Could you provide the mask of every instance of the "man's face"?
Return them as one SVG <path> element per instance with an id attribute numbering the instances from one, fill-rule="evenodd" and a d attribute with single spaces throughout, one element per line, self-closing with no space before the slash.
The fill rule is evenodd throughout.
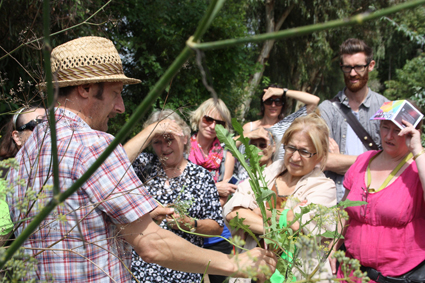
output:
<path id="1" fill-rule="evenodd" d="M 364 88 L 367 84 L 368 80 L 368 73 L 373 70 L 375 63 L 376 62 L 372 60 L 363 72 L 359 72 L 353 69 L 348 73 L 344 73 L 344 80 L 347 88 L 352 92 L 357 92 Z M 343 55 L 342 60 L 342 65 L 354 67 L 355 66 L 363 66 L 368 64 L 365 53 L 356 53 L 354 54 L 347 54 Z"/>
<path id="2" fill-rule="evenodd" d="M 115 83 L 103 83 L 103 92 L 101 96 L 98 95 L 100 86 L 101 85 L 97 84 L 91 85 L 90 95 L 88 103 L 90 104 L 90 121 L 89 126 L 93 129 L 106 132 L 108 128 L 108 123 L 109 119 L 114 117 L 118 113 L 125 113 L 125 108 L 121 94 L 123 87 L 123 82 L 117 82 Z"/>

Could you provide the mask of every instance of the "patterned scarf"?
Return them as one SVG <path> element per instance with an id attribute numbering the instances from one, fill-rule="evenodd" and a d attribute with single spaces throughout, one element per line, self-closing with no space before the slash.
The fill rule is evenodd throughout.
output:
<path id="1" fill-rule="evenodd" d="M 189 160 L 195 164 L 199 165 L 206 169 L 210 172 L 213 177 L 214 181 L 217 182 L 219 175 L 219 170 L 221 163 L 223 159 L 223 149 L 218 138 L 215 138 L 212 145 L 207 157 L 205 157 L 203 151 L 201 147 L 197 141 L 197 133 L 191 137 L 191 151 L 189 156 Z"/>

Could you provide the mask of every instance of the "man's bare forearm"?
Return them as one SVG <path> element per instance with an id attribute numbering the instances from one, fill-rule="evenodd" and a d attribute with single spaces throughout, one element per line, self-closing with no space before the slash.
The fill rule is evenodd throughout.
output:
<path id="1" fill-rule="evenodd" d="M 336 153 L 329 153 L 327 161 L 325 170 L 328 170 L 336 173 L 342 175 L 344 175 L 357 158 L 357 156 L 353 155 L 347 155 Z"/>

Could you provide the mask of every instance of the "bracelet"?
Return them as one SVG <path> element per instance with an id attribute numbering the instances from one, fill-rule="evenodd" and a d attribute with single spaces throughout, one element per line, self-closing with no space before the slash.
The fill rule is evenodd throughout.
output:
<path id="1" fill-rule="evenodd" d="M 425 153 L 425 148 L 423 149 L 421 150 L 423 151 L 421 151 L 413 157 L 413 160 L 415 160 L 421 155 L 424 153 Z"/>

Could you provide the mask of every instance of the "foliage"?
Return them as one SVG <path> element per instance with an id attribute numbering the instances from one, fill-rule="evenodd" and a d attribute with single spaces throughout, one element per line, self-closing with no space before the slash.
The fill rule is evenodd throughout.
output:
<path id="1" fill-rule="evenodd" d="M 405 99 L 413 97 L 424 97 L 425 93 L 425 79 L 422 73 L 425 67 L 425 54 L 420 54 L 422 55 L 410 60 L 408 60 L 402 69 L 396 70 L 396 75 L 394 80 L 386 81 L 385 84 L 387 89 L 383 94 L 390 100 Z"/>
<path id="2" fill-rule="evenodd" d="M 117 4 L 113 4 L 111 8 L 116 16 L 122 19 L 112 31 L 112 37 L 123 54 L 125 71 L 128 76 L 141 79 L 142 83 L 127 89 L 123 95 L 127 110 L 125 114 L 111 122 L 110 132 L 114 133 L 128 118 L 132 114 L 134 107 L 141 102 L 152 87 L 184 47 L 187 39 L 192 35 L 207 6 L 208 2 L 204 1 L 175 0 L 141 1 L 125 0 Z M 231 49 L 206 52 L 202 64 L 208 69 L 207 79 L 214 87 L 219 97 L 223 100 L 232 112 L 239 104 L 240 91 L 243 87 L 244 81 L 249 74 L 252 67 L 248 46 L 239 46 Z M 168 85 L 164 92 L 154 102 L 153 107 L 159 109 L 165 107 L 179 110 L 185 117 L 188 111 L 194 109 L 210 97 L 201 80 L 195 56 L 185 62 L 182 68 Z M 225 2 L 220 14 L 215 18 L 209 32 L 202 40 L 209 41 L 235 37 L 248 36 L 247 28 L 245 24 L 245 5 L 239 1 L 232 0 Z M 139 125 L 132 133 L 136 134 L 140 129 Z"/>
<path id="3" fill-rule="evenodd" d="M 73 184 L 70 188 L 51 199 L 35 218 L 31 224 L 2 255 L 0 264 L 2 267 L 6 264 L 13 263 L 11 259 L 14 254 L 23 243 L 46 217 L 72 194 L 76 192 L 80 187 L 102 163 L 117 145 L 124 140 L 125 136 L 129 133 L 141 116 L 157 97 L 162 94 L 163 90 L 169 85 L 173 77 L 179 81 L 186 82 L 182 78 L 185 72 L 190 73 L 195 65 L 194 61 L 189 60 L 190 54 L 186 46 L 179 55 L 175 56 L 167 51 L 170 56 L 166 56 L 161 53 L 149 58 L 150 68 L 143 80 L 147 83 L 149 93 L 140 105 L 134 109 L 134 114 L 130 119 L 127 115 L 125 118 L 128 122 L 122 126 L 121 130 L 117 133 L 117 137 L 93 165 L 86 171 L 82 177 Z M 40 36 L 41 32 L 41 21 L 39 21 L 41 7 L 38 1 L 28 1 L 23 4 L 18 1 L 10 1 L 4 0 L 0 2 L 0 8 L 3 12 L 6 6 L 11 15 L 16 12 L 19 16 L 24 15 L 22 18 L 16 18 L 2 17 L 2 20 L 7 19 L 8 21 L 6 25 L 1 25 L 13 30 L 14 38 L 2 38 L 2 42 L 12 43 L 13 47 L 5 49 L 10 51 L 15 47 L 17 42 L 16 37 L 21 31 L 25 31 L 28 26 L 30 28 L 23 34 L 32 34 L 24 38 L 21 42 L 27 43 L 29 37 L 35 38 Z M 70 37 L 88 34 L 107 34 L 111 33 L 110 37 L 114 38 L 124 52 L 124 62 L 128 71 L 134 69 L 142 73 L 142 61 L 145 65 L 145 61 L 137 59 L 148 55 L 153 49 L 141 49 L 133 48 L 132 44 L 138 41 L 129 40 L 125 41 L 126 37 L 137 40 L 139 37 L 130 29 L 120 29 L 120 27 L 106 26 L 97 26 L 99 27 L 87 29 L 83 28 L 74 31 L 70 31 L 53 39 L 58 41 L 53 43 L 53 47 L 59 42 L 65 42 Z M 52 24 L 53 22 L 52 30 L 55 30 L 55 25 L 60 28 L 68 26 L 73 23 L 76 18 L 77 23 L 85 15 L 93 12 L 87 7 L 98 7 L 99 2 L 93 1 L 88 1 L 84 2 L 80 1 L 75 2 L 71 1 L 52 1 L 53 7 L 51 14 L 45 14 L 44 17 L 53 17 Z M 168 37 L 167 40 L 171 41 L 182 34 L 182 39 L 186 33 L 173 32 L 169 34 L 160 30 L 165 30 L 171 25 L 177 27 L 181 25 L 185 28 L 193 22 L 186 22 L 184 17 L 179 17 L 179 13 L 175 13 L 174 10 L 169 7 L 169 14 L 163 17 L 166 19 L 176 17 L 173 21 L 162 22 L 157 28 L 158 33 Z M 142 15 L 136 13 L 132 16 L 130 12 L 138 10 L 131 5 L 135 3 L 140 6 L 151 4 L 155 1 L 141 1 L 139 2 L 123 2 L 121 7 L 130 7 L 126 13 L 122 14 L 116 13 L 120 18 L 121 16 L 123 24 L 132 23 L 137 27 L 144 26 L 136 20 Z M 2 75 L 6 77 L 4 69 L 18 70 L 17 75 L 7 77 L 10 79 L 6 84 L 2 83 L 2 93 L 7 94 L 14 84 L 19 81 L 20 76 L 23 82 L 28 81 L 22 70 L 28 68 L 19 68 L 8 65 L 2 65 Z M 211 72 L 214 83 L 219 84 L 237 86 L 241 81 L 236 79 L 228 82 L 229 78 L 224 75 L 229 69 L 231 75 L 239 74 L 238 70 L 231 69 L 232 66 L 227 69 L 223 65 L 220 72 Z M 34 66 L 40 70 L 41 58 L 39 55 L 40 51 L 40 46 L 35 46 L 38 50 L 34 52 L 26 48 L 22 48 L 22 51 L 32 54 L 26 57 L 21 55 L 16 57 L 19 62 L 24 62 Z M 265 229 L 270 231 L 266 236 L 266 241 L 270 244 L 274 244 L 279 243 L 279 240 L 283 240 L 281 235 L 275 228 L 277 223 L 273 222 Z M 215 15 L 211 9 L 209 13 L 205 16 L 206 21 L 202 21 L 195 32 L 195 41 L 198 41 L 208 27 Z M 252 185 L 258 188 L 258 199 L 261 204 L 263 200 L 269 201 L 274 195 L 261 188 L 264 188 L 264 180 L 253 179 L 257 180 Z M 229 18 L 223 17 L 222 25 L 214 26 L 213 31 L 210 35 L 211 40 L 216 40 L 221 36 L 219 32 L 223 26 L 227 27 L 227 23 L 230 22 Z M 223 58 L 228 61 L 235 58 L 231 56 L 227 57 L 222 52 L 214 52 L 213 55 L 207 57 L 206 61 L 208 66 L 211 64 L 218 65 L 217 61 L 212 60 L 209 58 Z M 252 160 L 251 166 L 256 168 L 257 172 L 261 172 L 261 168 L 255 164 L 255 157 L 259 154 L 253 149 L 248 149 L 247 153 L 251 155 Z M 244 35 L 246 31 L 244 26 L 239 30 L 238 21 L 235 21 L 227 31 L 237 31 Z M 162 46 L 158 36 L 154 37 L 147 43 L 156 43 L 151 47 L 159 51 Z M 165 69 L 160 69 L 157 63 L 157 58 L 161 58 L 167 66 L 171 64 L 171 67 L 165 71 Z M 201 89 L 192 88 L 192 91 L 198 93 L 200 98 L 202 86 L 194 75 L 190 82 L 197 82 Z M 163 5 L 151 10 L 152 14 L 166 8 L 168 3 L 161 1 L 157 1 Z M 181 6 L 185 6 L 186 10 L 181 10 L 180 14 L 187 13 L 191 8 L 182 4 L 193 4 L 193 1 L 182 2 Z M 248 44 L 241 47 L 242 59 L 246 59 L 246 49 L 252 46 Z M 237 10 L 229 10 L 228 17 L 234 16 L 238 16 Z M 140 55 L 133 61 L 130 59 L 133 54 L 127 50 L 137 50 L 133 53 Z M 33 77 L 42 80 L 41 71 L 33 71 L 37 76 Z M 196 8 L 190 16 L 191 19 L 200 20 L 196 16 Z M 158 82 L 154 84 L 149 82 L 156 81 L 152 77 L 156 76 L 157 78 L 162 74 Z M 188 97 L 189 104 L 184 104 L 184 106 L 191 105 L 192 102 L 197 103 L 197 98 L 192 101 Z M 155 102 L 161 106 L 165 99 L 164 97 Z M 308 239 L 302 238 L 306 246 L 315 244 L 309 244 Z M 198 7 L 202 7 L 202 3 L 195 2 L 194 6 Z M 33 25 L 28 25 L 28 19 L 31 19 Z M 61 215 L 60 219 L 65 220 L 67 216 Z M 6 56 L 7 60 L 12 60 L 12 56 Z M 1 35 L 8 34 L 8 31 L 4 32 L 4 28 Z M 181 2 L 171 2 L 177 6 Z M 49 97 L 53 98 L 53 93 L 49 92 Z M 253 27 L 256 25 L 251 23 L 247 26 Z M 241 72 L 249 73 L 246 68 Z M 171 59 L 177 57 L 177 59 L 171 63 Z M 184 91 L 187 89 L 183 86 L 180 90 Z M 184 67 L 178 74 L 178 71 L 182 66 Z M 239 131 L 242 127 L 235 126 Z M 185 45 L 181 44 L 180 50 Z M 223 92 L 222 93 L 228 94 L 232 92 Z M 143 41 L 137 44 L 143 45 Z M 176 30 L 183 30 L 181 27 Z M 2 64 L 6 61 L 3 58 Z M 57 186 L 54 190 L 60 189 Z M 150 27 L 146 25 L 146 30 Z M 20 71 L 24 75 L 19 75 Z M 171 88 L 169 90 L 173 91 L 175 89 Z M 196 28 L 195 24 L 192 31 Z M 129 19 L 136 21 L 134 22 L 130 21 Z M 235 4 L 235 8 L 239 7 Z M 58 178 L 56 174 L 54 178 Z M 288 233 L 292 232 L 288 229 Z M 108 22 L 113 24 L 113 21 Z M 37 79 L 32 80 L 37 82 Z M 274 217 L 277 214 L 273 213 Z M 90 6 L 83 6 L 85 4 Z M 305 209 L 312 209 L 311 207 Z M 303 217 L 301 215 L 296 217 Z"/>

